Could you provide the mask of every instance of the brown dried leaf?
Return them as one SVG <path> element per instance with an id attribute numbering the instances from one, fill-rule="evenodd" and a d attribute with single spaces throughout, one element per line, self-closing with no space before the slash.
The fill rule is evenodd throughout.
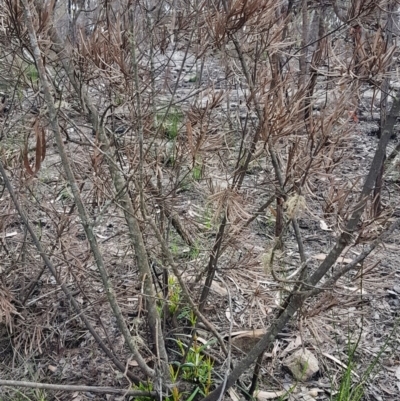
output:
<path id="1" fill-rule="evenodd" d="M 24 166 L 28 173 L 33 176 L 37 174 L 40 169 L 41 164 L 44 160 L 46 152 L 46 148 L 45 131 L 40 125 L 39 117 L 38 119 L 37 117 L 33 125 L 33 129 L 35 134 L 36 143 L 35 156 L 35 166 L 34 171 L 30 165 L 28 155 L 28 147 L 29 133 L 26 139 L 24 148 L 23 153 L 23 160 Z"/>
<path id="2" fill-rule="evenodd" d="M 276 399 L 285 395 L 288 392 L 285 390 L 282 390 L 278 391 L 256 391 L 255 394 L 255 398 L 259 401 L 269 400 Z"/>
<path id="3" fill-rule="evenodd" d="M 192 125 L 190 121 L 188 120 L 186 124 L 187 138 L 189 147 L 193 160 L 195 159 L 196 155 L 194 144 L 193 135 Z"/>

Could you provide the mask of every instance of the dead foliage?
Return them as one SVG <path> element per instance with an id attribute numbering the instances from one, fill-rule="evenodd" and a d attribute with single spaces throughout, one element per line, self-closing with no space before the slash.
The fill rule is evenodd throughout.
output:
<path id="1" fill-rule="evenodd" d="M 12 345 L 6 351 L 18 377 L 23 377 L 23 363 L 43 358 L 46 367 L 31 379 L 69 382 L 95 376 L 104 385 L 154 384 L 153 391 L 176 394 L 200 391 L 206 400 L 217 400 L 221 391 L 231 391 L 238 378 L 244 376 L 247 385 L 271 386 L 270 380 L 260 377 L 261 367 L 279 379 L 283 358 L 295 349 L 312 343 L 332 363 L 339 360 L 322 347 L 333 342 L 334 322 L 328 317 L 340 310 L 361 315 L 360 309 L 374 304 L 373 287 L 378 290 L 378 246 L 397 230 L 398 218 L 393 215 L 398 198 L 397 187 L 382 195 L 386 206 L 378 216 L 371 212 L 373 182 L 395 123 L 398 104 L 394 101 L 379 145 L 361 131 L 359 106 L 362 91 L 371 85 L 370 110 L 385 78 L 390 74 L 396 48 L 386 42 L 384 2 L 319 3 L 250 0 L 185 2 L 165 6 L 158 2 L 99 2 L 89 10 L 79 1 L 72 10 L 55 1 L 43 3 L 26 0 L 19 2 L 4 1 L 0 23 L 0 87 L 6 76 L 7 114 L 0 102 L 1 156 L 5 184 L 2 214 L 4 268 L 0 272 L 0 325 L 5 325 Z M 191 350 L 203 341 L 202 357 L 215 361 L 208 385 L 185 377 Z M 296 341 L 281 339 L 286 326 L 295 333 Z M 310 16 L 307 29 L 298 29 L 306 14 Z M 342 328 L 345 319 L 339 314 L 333 318 Z M 285 388 L 277 381 L 273 382 L 277 394 Z M 252 380 L 247 369 L 257 360 Z M 258 399 L 273 397 L 265 392 Z"/>

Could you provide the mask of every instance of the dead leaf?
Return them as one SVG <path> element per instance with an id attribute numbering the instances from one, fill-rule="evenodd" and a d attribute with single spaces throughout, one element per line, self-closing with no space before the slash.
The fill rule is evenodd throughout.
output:
<path id="1" fill-rule="evenodd" d="M 340 361 L 338 359 L 331 355 L 326 353 L 322 353 L 322 355 L 329 359 L 330 359 L 343 368 L 346 369 L 348 368 L 348 366 Z M 352 370 L 351 373 L 358 378 L 359 378 L 359 375 Z"/>
<path id="2" fill-rule="evenodd" d="M 339 263 L 345 264 L 353 262 L 353 259 L 347 258 L 339 257 L 336 262 Z M 312 259 L 314 259 L 322 261 L 325 260 L 325 259 L 327 255 L 322 253 L 311 256 L 314 258 Z"/>
<path id="3" fill-rule="evenodd" d="M 224 287 L 220 286 L 217 282 L 213 281 L 211 285 L 211 290 L 215 292 L 221 296 L 226 296 L 228 295 L 228 291 Z"/>
<path id="4" fill-rule="evenodd" d="M 7 238 L 12 237 L 18 234 L 16 233 L 18 232 L 13 232 L 5 234 L 6 239 Z"/>
<path id="5" fill-rule="evenodd" d="M 230 337 L 234 337 L 244 333 L 246 333 L 249 331 L 247 330 L 239 330 L 241 331 L 233 332 L 232 332 L 230 336 L 232 336 Z M 229 337 L 229 335 L 227 334 L 223 337 L 225 338 Z"/>
<path id="6" fill-rule="evenodd" d="M 230 388 L 228 391 L 228 393 L 232 401 L 240 401 L 240 398 L 236 392 L 233 388 Z"/>
<path id="7" fill-rule="evenodd" d="M 197 338 L 196 336 L 196 340 L 202 344 L 204 345 L 208 345 L 207 348 L 209 348 L 210 340 L 208 340 L 204 338 L 198 336 Z"/>
<path id="8" fill-rule="evenodd" d="M 314 259 L 322 261 L 326 258 L 327 255 L 322 253 L 318 254 L 312 256 L 313 258 Z"/>
<path id="9" fill-rule="evenodd" d="M 45 133 L 44 129 L 40 125 L 39 117 L 37 118 L 33 125 L 33 129 L 35 133 L 36 141 L 35 166 L 34 171 L 30 165 L 28 154 L 28 144 L 29 134 L 25 141 L 25 144 L 23 152 L 23 162 L 24 166 L 28 173 L 33 176 L 37 174 L 40 169 L 41 164 L 44 160 L 46 153 L 46 146 Z"/>
<path id="10" fill-rule="evenodd" d="M 53 373 L 55 373 L 57 371 L 57 367 L 52 365 L 48 365 L 48 370 L 52 372 Z"/>
<path id="11" fill-rule="evenodd" d="M 307 394 L 314 398 L 317 398 L 320 391 L 321 392 L 323 393 L 324 391 L 323 389 L 315 388 L 311 388 L 313 389 L 309 389 Z"/>
<path id="12" fill-rule="evenodd" d="M 195 155 L 195 150 L 193 136 L 192 125 L 190 121 L 188 120 L 186 124 L 187 137 L 188 141 L 189 149 L 193 158 L 193 160 L 195 160 L 196 154 Z"/>
<path id="13" fill-rule="evenodd" d="M 288 353 L 299 347 L 302 343 L 301 336 L 296 336 L 296 338 L 290 342 L 280 355 L 281 358 L 285 357 Z"/>
<path id="14" fill-rule="evenodd" d="M 266 333 L 266 330 L 264 329 L 256 329 L 252 330 L 246 330 L 235 332 L 231 334 L 231 338 L 253 337 L 260 337 Z"/>
<path id="15" fill-rule="evenodd" d="M 386 393 L 390 395 L 394 395 L 398 393 L 396 392 L 394 392 L 390 390 L 386 387 L 381 384 L 379 384 L 380 389 Z"/>
<path id="16" fill-rule="evenodd" d="M 320 228 L 325 231 L 332 231 L 332 229 L 330 229 L 324 220 L 320 220 Z"/>
<path id="17" fill-rule="evenodd" d="M 345 264 L 352 263 L 353 261 L 353 259 L 340 257 L 337 259 L 337 263 L 341 263 Z"/>
<path id="18" fill-rule="evenodd" d="M 271 207 L 269 207 L 269 211 L 270 210 L 272 215 L 275 217 L 277 216 L 277 213 L 275 209 Z"/>
<path id="19" fill-rule="evenodd" d="M 284 395 L 288 393 L 284 390 L 280 390 L 282 391 L 257 391 L 253 394 L 255 394 L 255 398 L 259 401 L 275 399 Z"/>
<path id="20" fill-rule="evenodd" d="M 80 401 L 82 400 L 82 396 L 81 396 L 80 392 L 73 392 L 71 400 L 72 399 L 74 401 Z"/>
<path id="21" fill-rule="evenodd" d="M 95 233 L 96 236 L 101 239 L 105 239 L 105 240 L 109 238 L 106 236 L 104 236 L 98 233 Z"/>

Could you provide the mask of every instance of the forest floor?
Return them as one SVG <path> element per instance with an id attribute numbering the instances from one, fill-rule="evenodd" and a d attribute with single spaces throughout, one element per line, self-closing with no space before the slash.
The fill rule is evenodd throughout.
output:
<path id="1" fill-rule="evenodd" d="M 276 340 L 273 349 L 266 352 L 260 373 L 259 390 L 271 393 L 260 393 L 258 400 L 268 399 L 274 391 L 291 401 L 333 400 L 353 351 L 351 379 L 353 383 L 364 382 L 364 400 L 396 401 L 400 390 L 400 333 L 398 328 L 400 305 L 400 233 L 396 230 L 390 240 L 380 245 L 366 261 L 358 274 L 349 274 L 338 282 L 334 289 L 308 303 Z M 46 271 L 37 279 L 41 267 L 36 251 L 25 253 L 26 233 L 18 217 L 9 205 L 9 196 L 5 191 L 2 197 L 4 221 L 1 256 L 4 260 L 4 281 L 13 298 L 21 301 L 20 296 L 31 282 L 37 282 L 24 306 L 14 316 L 12 334 L 5 324 L 0 325 L 0 378 L 66 384 L 79 384 L 127 388 L 129 384 L 124 375 L 116 370 L 101 352 L 78 319 L 52 277 Z M 263 255 L 274 240 L 274 214 L 268 211 L 251 224 L 223 257 L 205 309 L 206 314 L 231 345 L 234 364 L 254 344 L 267 327 L 286 292 L 263 267 Z M 63 256 L 67 267 L 60 267 L 60 273 L 107 342 L 122 360 L 129 360 L 124 341 L 108 308 L 104 291 L 96 272 L 81 225 L 75 219 L 68 227 L 68 239 Z M 148 335 L 142 307 L 141 288 L 126 232 L 121 226 L 118 208 L 110 206 L 105 219 L 99 221 L 96 232 L 120 305 L 129 323 L 131 331 L 146 353 L 145 339 Z M 39 198 L 32 221 L 44 240 L 49 242 L 73 203 L 64 184 L 59 182 L 61 167 L 55 161 L 58 152 L 51 148 L 38 182 L 28 182 L 15 174 L 13 181 L 25 202 L 22 187 L 35 188 L 31 195 Z M 209 208 L 210 186 L 224 188 L 226 180 L 218 175 L 218 165 L 210 161 L 207 168 L 214 173 L 214 183 L 199 178 L 183 184 L 176 196 L 174 207 L 190 229 L 202 233 L 201 246 L 210 246 L 216 225 Z M 313 184 L 304 214 L 299 223 L 311 269 L 324 259 L 337 238 L 338 228 L 322 218 L 323 188 L 332 183 L 317 179 Z M 342 150 L 342 165 L 335 178 L 341 182 L 352 182 L 365 176 L 378 140 L 372 133 L 377 129 L 377 120 L 371 117 L 352 124 L 346 145 Z M 90 393 L 67 393 L 60 391 L 18 390 L 0 387 L 0 400 L 117 400 L 123 397 Z M 171 234 L 171 250 L 186 267 L 186 279 L 194 292 L 197 288 L 194 279 L 207 263 L 207 252 L 200 247 L 193 253 L 176 234 Z M 284 366 L 285 358 L 294 351 L 303 347 L 311 351 L 319 361 L 319 372 L 307 382 L 297 382 Z M 252 166 L 244 181 L 245 192 L 253 207 L 261 205 L 271 195 L 272 183 L 265 177 L 266 162 Z M 179 306 L 166 333 L 172 360 L 181 358 L 175 338 L 187 338 L 190 332 L 184 308 Z M 383 202 L 390 220 L 400 218 L 400 181 L 395 172 L 384 179 Z M 284 240 L 284 252 L 278 259 L 279 271 L 289 276 L 300 264 L 295 236 L 289 231 Z M 206 350 L 214 365 L 213 381 L 218 384 L 226 371 L 222 354 L 216 345 Z M 79 143 L 67 142 L 67 149 L 83 173 L 85 156 Z M 359 254 L 365 245 L 362 241 L 342 255 L 344 264 Z M 83 192 L 86 200 L 95 198 L 95 181 Z M 230 389 L 225 399 L 239 400 L 242 396 L 239 390 Z M 208 341 L 211 335 L 200 325 L 198 341 Z M 240 385 L 248 385 L 252 374 L 251 370 L 241 378 Z M 371 226 L 371 238 L 380 230 L 379 221 Z M 229 107 L 240 108 L 240 95 Z M 150 249 L 153 239 L 149 233 L 145 239 Z M 187 90 L 183 85 L 179 97 L 184 98 Z M 9 257 L 14 251 L 22 255 L 16 259 Z M 391 140 L 389 152 L 398 142 Z M 128 367 L 135 369 L 135 362 L 131 361 Z M 93 217 L 98 211 L 97 206 L 93 206 Z M 8 171 L 17 171 L 16 165 Z"/>

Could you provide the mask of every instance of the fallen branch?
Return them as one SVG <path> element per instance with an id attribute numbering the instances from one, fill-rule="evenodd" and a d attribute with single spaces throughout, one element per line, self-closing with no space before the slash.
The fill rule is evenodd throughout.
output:
<path id="1" fill-rule="evenodd" d="M 142 397 L 156 397 L 157 393 L 154 391 L 148 391 L 128 390 L 109 387 L 86 386 L 84 385 L 59 385 L 44 383 L 22 381 L 8 380 L 0 380 L 0 386 L 20 387 L 40 389 L 59 391 L 87 392 L 107 394 L 114 394 L 127 396 Z"/>

